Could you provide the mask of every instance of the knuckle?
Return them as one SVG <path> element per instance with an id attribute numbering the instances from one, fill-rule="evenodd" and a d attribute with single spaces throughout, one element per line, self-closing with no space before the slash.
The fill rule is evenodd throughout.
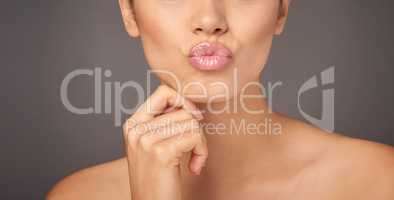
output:
<path id="1" fill-rule="evenodd" d="M 166 88 L 167 86 L 164 84 L 162 84 L 158 86 L 158 90 L 161 90 Z"/>
<path id="2" fill-rule="evenodd" d="M 140 132 L 134 127 L 130 128 L 129 127 L 125 134 L 125 140 L 126 140 L 128 144 L 135 144 L 141 134 L 141 132 Z"/>
<path id="3" fill-rule="evenodd" d="M 170 90 L 168 86 L 163 84 L 159 86 L 158 85 L 157 91 L 160 92 L 168 92 Z"/>
<path id="4" fill-rule="evenodd" d="M 151 137 L 150 139 L 149 134 L 144 134 L 146 135 L 141 136 L 139 140 L 139 146 L 145 151 L 149 151 L 151 148 L 152 144 Z"/>
<path id="5" fill-rule="evenodd" d="M 131 117 L 129 118 L 123 123 L 122 128 L 124 133 L 126 133 L 129 129 L 130 128 L 136 125 L 137 124 L 136 120 Z"/>
<path id="6" fill-rule="evenodd" d="M 135 131 L 133 132 L 139 133 L 143 133 L 147 131 L 146 127 L 148 126 L 144 123 L 141 123 L 136 125 L 131 129 Z"/>

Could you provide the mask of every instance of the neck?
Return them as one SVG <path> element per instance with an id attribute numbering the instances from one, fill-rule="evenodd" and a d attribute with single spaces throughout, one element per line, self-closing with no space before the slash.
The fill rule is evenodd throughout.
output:
<path id="1" fill-rule="evenodd" d="M 207 164 L 207 168 L 214 169 L 216 165 L 220 171 L 223 165 L 232 166 L 238 166 L 242 163 L 250 163 L 251 159 L 263 158 L 267 155 L 272 157 L 277 148 L 279 148 L 278 142 L 281 138 L 282 128 L 274 113 L 271 112 L 260 89 L 256 88 L 251 88 L 245 93 L 230 100 L 221 102 L 206 104 L 198 104 L 199 108 L 204 112 L 204 118 L 201 122 L 207 140 L 209 152 L 209 156 Z"/>

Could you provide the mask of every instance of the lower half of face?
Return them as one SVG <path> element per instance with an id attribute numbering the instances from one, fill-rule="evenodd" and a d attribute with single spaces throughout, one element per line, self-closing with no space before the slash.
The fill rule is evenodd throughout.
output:
<path id="1" fill-rule="evenodd" d="M 259 82 L 260 74 L 263 69 L 270 51 L 272 40 L 275 32 L 277 19 L 279 2 L 275 0 L 235 0 L 213 1 L 209 3 L 201 3 L 207 1 L 186 1 L 178 0 L 166 1 L 146 0 L 142 3 L 137 0 L 135 7 L 137 21 L 146 58 L 151 68 L 157 75 L 162 82 L 177 90 L 181 94 L 195 102 L 214 102 L 225 101 L 238 95 L 252 83 Z M 219 43 L 228 48 L 232 53 L 228 63 L 222 68 L 215 70 L 203 70 L 194 66 L 189 60 L 190 50 L 197 44 L 208 41 Z M 214 30 L 216 26 L 226 30 L 222 32 L 209 31 Z"/>

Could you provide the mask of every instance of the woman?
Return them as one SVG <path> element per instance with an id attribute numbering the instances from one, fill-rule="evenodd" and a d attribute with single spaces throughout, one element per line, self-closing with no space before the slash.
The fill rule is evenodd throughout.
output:
<path id="1" fill-rule="evenodd" d="M 85 169 L 66 178 L 56 185 L 48 195 L 48 199 L 117 199 L 122 200 L 241 199 L 375 199 L 394 200 L 394 152 L 392 147 L 325 132 L 301 122 L 270 111 L 258 82 L 269 53 L 273 37 L 282 33 L 288 14 L 289 0 L 119 0 L 125 26 L 130 36 L 141 39 L 148 63 L 163 83 L 124 124 L 123 129 L 127 156 L 122 159 Z M 238 125 L 244 126 L 235 135 L 233 127 Z"/>

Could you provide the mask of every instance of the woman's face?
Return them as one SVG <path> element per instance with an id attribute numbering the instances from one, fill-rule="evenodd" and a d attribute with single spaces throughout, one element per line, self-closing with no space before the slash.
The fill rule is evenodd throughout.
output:
<path id="1" fill-rule="evenodd" d="M 172 87 L 185 96 L 197 102 L 221 101 L 239 94 L 248 83 L 258 81 L 268 57 L 273 37 L 282 32 L 287 13 L 287 1 L 284 0 L 282 7 L 280 0 L 132 0 L 120 0 L 124 20 L 129 34 L 134 37 L 140 37 L 146 58 L 152 70 L 156 70 L 156 73 L 162 82 Z M 219 43 L 231 51 L 231 58 L 224 68 L 212 70 L 204 70 L 194 67 L 189 61 L 190 52 L 193 47 L 202 42 Z"/>

